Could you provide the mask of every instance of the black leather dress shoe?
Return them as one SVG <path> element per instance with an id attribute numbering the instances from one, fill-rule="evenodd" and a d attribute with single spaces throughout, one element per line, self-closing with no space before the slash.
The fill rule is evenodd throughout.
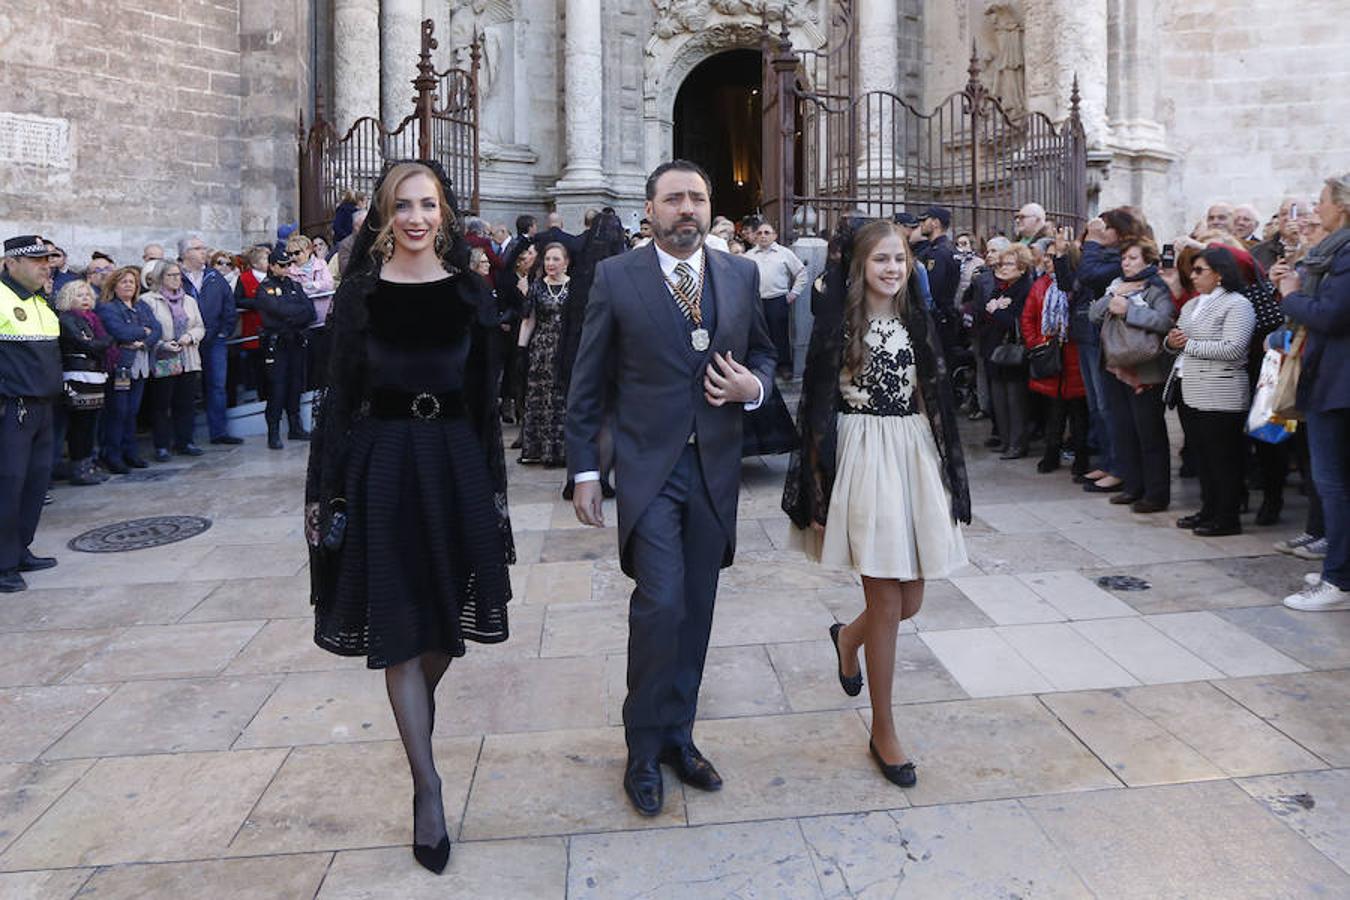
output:
<path id="1" fill-rule="evenodd" d="M 125 463 L 128 467 L 138 469 L 143 469 L 148 467 L 148 463 L 143 459 L 138 456 L 133 456 L 129 455 L 125 457 Z"/>
<path id="2" fill-rule="evenodd" d="M 57 565 L 57 559 L 53 557 L 40 557 L 33 555 L 30 551 L 24 550 L 21 556 L 18 568 L 18 572 L 32 572 L 52 568 Z"/>
<path id="3" fill-rule="evenodd" d="M 1131 505 L 1131 509 L 1134 513 L 1143 514 L 1150 514 L 1167 511 L 1169 504 L 1145 499 L 1141 499 Z"/>
<path id="4" fill-rule="evenodd" d="M 877 751 L 873 742 L 869 740 L 869 749 L 884 777 L 893 783 L 903 788 L 913 787 L 917 782 L 917 778 L 914 765 L 911 761 L 900 765 L 894 765 L 886 763 Z"/>
<path id="5" fill-rule="evenodd" d="M 1189 530 L 1200 526 L 1209 524 L 1209 521 L 1199 513 L 1193 514 L 1181 517 L 1177 520 L 1176 524 L 1177 528 Z"/>
<path id="6" fill-rule="evenodd" d="M 680 748 L 669 748 L 660 755 L 659 762 L 672 767 L 682 782 L 705 791 L 719 791 L 723 784 L 722 779 L 713 766 L 691 743 L 690 744 Z"/>
<path id="7" fill-rule="evenodd" d="M 188 444 L 175 448 L 174 452 L 179 455 L 183 455 L 195 457 L 203 455 L 205 451 L 194 443 L 188 443 Z"/>
<path id="8" fill-rule="evenodd" d="M 8 570 L 0 573 L 0 593 L 14 593 L 23 591 L 27 589 L 27 584 L 20 574 L 18 570 Z"/>
<path id="9" fill-rule="evenodd" d="M 1122 491 L 1109 499 L 1109 503 L 1115 505 L 1129 505 L 1133 504 L 1142 498 L 1138 495 L 1127 493 Z"/>
<path id="10" fill-rule="evenodd" d="M 1243 532 L 1240 523 L 1234 523 L 1227 525 L 1212 522 L 1210 523 L 1204 523 L 1195 527 L 1192 532 L 1197 536 L 1206 537 L 1213 537 L 1239 535 Z"/>
<path id="11" fill-rule="evenodd" d="M 214 445 L 239 445 L 244 443 L 243 439 L 232 435 L 224 435 L 222 436 L 214 437 L 210 439 L 210 443 Z"/>
<path id="12" fill-rule="evenodd" d="M 663 783 L 658 759 L 648 757 L 628 760 L 623 782 L 624 789 L 630 801 L 639 814 L 649 817 L 657 816 L 661 811 L 663 804 Z"/>

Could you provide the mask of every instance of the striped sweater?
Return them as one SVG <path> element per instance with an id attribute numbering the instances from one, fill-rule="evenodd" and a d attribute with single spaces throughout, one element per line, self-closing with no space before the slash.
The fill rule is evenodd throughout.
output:
<path id="1" fill-rule="evenodd" d="M 1219 289 L 1206 297 L 1197 297 L 1183 306 L 1176 326 L 1187 335 L 1188 340 L 1172 369 L 1169 379 L 1181 378 L 1182 400 L 1196 410 L 1221 411 L 1246 411 L 1250 404 L 1250 383 L 1246 369 L 1248 348 L 1255 328 L 1255 315 L 1251 302 L 1242 294 Z"/>

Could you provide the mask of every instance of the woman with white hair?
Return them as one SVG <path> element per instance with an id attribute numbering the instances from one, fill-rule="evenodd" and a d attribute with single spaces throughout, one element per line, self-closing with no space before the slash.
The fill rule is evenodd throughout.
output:
<path id="1" fill-rule="evenodd" d="M 65 395 L 63 399 L 67 420 L 66 436 L 71 462 L 70 485 L 93 485 L 102 483 L 108 477 L 95 469 L 93 456 L 95 425 L 103 405 L 107 374 L 107 355 L 113 340 L 94 311 L 96 299 L 92 287 L 83 280 L 68 281 L 58 293 L 55 303 L 60 323 L 60 344 Z"/>

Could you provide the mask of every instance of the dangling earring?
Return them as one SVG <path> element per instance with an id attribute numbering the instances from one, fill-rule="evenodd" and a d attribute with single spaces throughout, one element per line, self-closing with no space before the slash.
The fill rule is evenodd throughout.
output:
<path id="1" fill-rule="evenodd" d="M 387 263 L 392 257 L 395 250 L 395 240 L 392 233 L 389 233 L 381 243 L 381 253 Z"/>
<path id="2" fill-rule="evenodd" d="M 446 242 L 446 237 L 443 231 L 438 230 L 434 239 L 435 252 L 439 255 L 443 252 Z"/>

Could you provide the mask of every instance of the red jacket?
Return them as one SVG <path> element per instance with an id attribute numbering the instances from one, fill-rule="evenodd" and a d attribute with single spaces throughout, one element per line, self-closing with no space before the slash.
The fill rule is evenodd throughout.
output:
<path id="1" fill-rule="evenodd" d="M 1086 393 L 1080 369 L 1076 344 L 1066 339 L 1063 345 L 1061 375 L 1044 379 L 1028 378 L 1028 384 L 1031 390 L 1052 398 L 1075 399 L 1086 397 Z M 1029 348 L 1038 346 L 1047 340 L 1041 329 L 1041 324 L 1044 299 L 1052 280 L 1049 275 L 1044 275 L 1034 283 L 1029 293 L 1021 315 L 1021 326 L 1024 344 Z"/>
<path id="2" fill-rule="evenodd" d="M 240 305 L 240 337 L 251 338 L 238 345 L 243 349 L 250 350 L 259 349 L 259 342 L 256 337 L 260 330 L 260 314 L 253 306 L 259 282 L 251 268 L 246 268 L 240 272 L 236 296 L 236 303 L 241 299 L 248 301 L 248 306 Z"/>

